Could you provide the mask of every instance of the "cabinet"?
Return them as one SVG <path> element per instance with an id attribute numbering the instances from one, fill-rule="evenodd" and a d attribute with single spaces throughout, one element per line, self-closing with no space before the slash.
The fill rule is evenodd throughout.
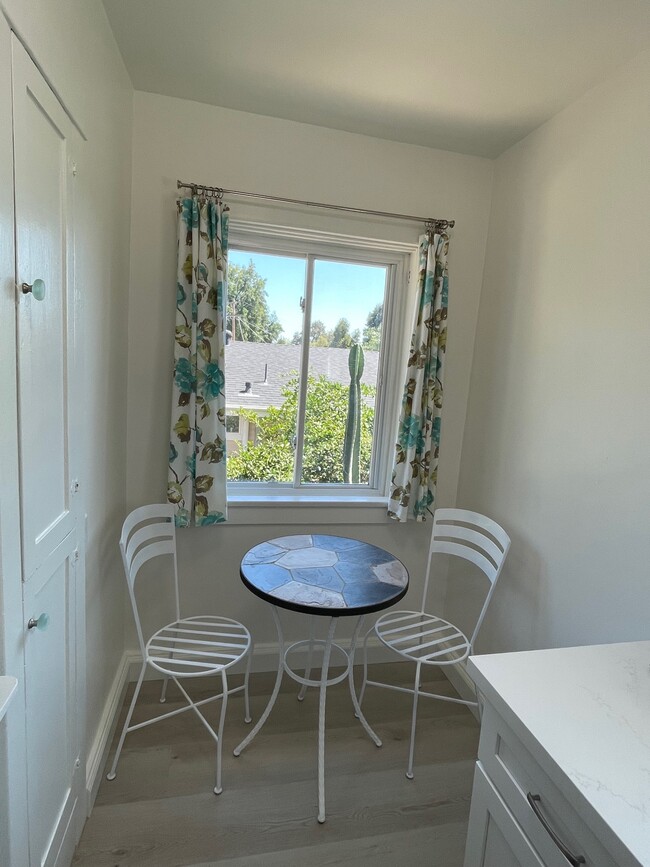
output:
<path id="1" fill-rule="evenodd" d="M 79 348 L 81 299 L 74 278 L 73 208 L 77 153 L 84 146 L 70 116 L 0 11 L 0 326 L 0 357 L 4 374 L 0 444 L 3 461 L 0 515 L 0 604 L 3 620 L 0 630 L 0 659 L 17 678 L 15 699 L 2 724 L 3 751 L 0 785 L 0 862 L 4 865 L 62 867 L 70 862 L 85 819 L 85 609 L 83 496 L 78 483 L 81 474 L 83 419 L 79 402 L 82 386 Z"/>
<path id="2" fill-rule="evenodd" d="M 543 863 L 522 831 L 493 784 L 488 778 L 479 761 L 476 768 L 470 818 L 470 832 L 468 836 L 465 863 L 467 867 L 478 865 L 482 867 L 542 867 Z"/>
<path id="3" fill-rule="evenodd" d="M 481 734 L 472 798 L 464 867 L 642 867 L 650 865 L 650 780 L 641 772 L 650 758 L 650 743 L 643 722 L 650 707 L 650 641 L 635 644 L 549 650 L 471 658 L 468 667 L 484 699 Z"/>
<path id="4" fill-rule="evenodd" d="M 484 708 L 479 755 L 475 776 L 465 867 L 488 867 L 512 864 L 516 867 L 562 867 L 584 865 L 588 867 L 617 867 L 616 863 L 550 780 L 539 761 L 530 754 L 495 710 L 489 704 Z M 496 827 L 507 843 L 515 860 L 505 860 L 503 855 L 494 857 L 489 831 Z"/>

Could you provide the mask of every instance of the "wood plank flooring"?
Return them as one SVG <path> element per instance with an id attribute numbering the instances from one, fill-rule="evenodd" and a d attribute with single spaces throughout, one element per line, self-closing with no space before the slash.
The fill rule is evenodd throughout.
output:
<path id="1" fill-rule="evenodd" d="M 414 781 L 405 778 L 412 699 L 407 695 L 368 687 L 363 710 L 385 743 L 377 750 L 353 715 L 347 682 L 328 689 L 326 741 L 326 824 L 317 824 L 316 764 L 318 692 L 311 688 L 302 704 L 296 700 L 298 686 L 286 676 L 278 701 L 264 728 L 238 759 L 231 752 L 250 729 L 243 721 L 243 697 L 239 694 L 230 700 L 224 735 L 223 794 L 214 796 L 214 743 L 191 711 L 128 735 L 114 782 L 102 781 L 93 812 L 86 825 L 73 861 L 74 867 L 322 867 L 350 865 L 357 867 L 462 867 L 474 765 L 478 743 L 478 725 L 470 712 L 457 704 L 420 699 Z M 170 683 L 167 705 L 158 704 L 159 683 L 145 683 L 133 722 L 182 705 L 179 694 Z M 272 688 L 274 674 L 251 675 L 251 707 L 254 721 L 260 716 Z M 372 678 L 406 684 L 413 671 L 408 664 L 372 665 Z M 453 690 L 444 676 L 434 671 L 424 686 L 452 696 Z M 118 726 L 119 734 L 131 694 L 129 690 Z M 206 707 L 216 720 L 219 705 L 215 703 Z M 209 687 L 194 691 L 198 698 L 210 695 Z"/>

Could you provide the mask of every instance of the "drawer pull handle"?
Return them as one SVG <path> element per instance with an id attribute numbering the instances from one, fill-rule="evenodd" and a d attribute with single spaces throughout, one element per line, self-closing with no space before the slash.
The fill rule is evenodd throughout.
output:
<path id="1" fill-rule="evenodd" d="M 572 867 L 577 867 L 582 864 L 586 863 L 584 856 L 580 855 L 574 855 L 562 841 L 550 825 L 548 821 L 543 814 L 540 807 L 541 797 L 539 794 L 533 794 L 528 791 L 527 796 L 528 802 L 538 819 L 553 841 Z"/>

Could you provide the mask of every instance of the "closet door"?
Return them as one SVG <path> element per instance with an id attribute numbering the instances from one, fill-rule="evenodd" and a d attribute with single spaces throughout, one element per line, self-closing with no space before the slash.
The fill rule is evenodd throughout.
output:
<path id="1" fill-rule="evenodd" d="M 78 665 L 78 642 L 83 642 L 81 613 L 82 588 L 78 586 L 79 558 L 80 498 L 76 481 L 79 456 L 78 415 L 73 410 L 73 397 L 78 397 L 75 343 L 75 305 L 71 208 L 72 148 L 76 133 L 62 106 L 16 37 L 12 40 L 16 247 L 18 413 L 20 463 L 20 502 L 25 640 L 26 721 L 30 856 L 31 865 L 69 864 L 83 813 L 84 769 L 81 752 L 83 717 L 82 671 Z"/>

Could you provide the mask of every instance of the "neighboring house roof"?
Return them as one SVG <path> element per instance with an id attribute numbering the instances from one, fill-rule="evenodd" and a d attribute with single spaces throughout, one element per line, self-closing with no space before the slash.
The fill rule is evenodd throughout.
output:
<path id="1" fill-rule="evenodd" d="M 301 347 L 296 345 L 245 342 L 229 342 L 225 349 L 226 387 L 226 405 L 228 409 L 246 408 L 263 410 L 271 406 L 280 406 L 283 401 L 282 392 L 287 383 L 299 371 Z M 311 375 L 325 375 L 328 379 L 347 385 L 351 382 L 348 366 L 349 349 L 322 347 L 311 347 L 309 355 L 309 370 Z M 375 387 L 377 382 L 379 351 L 364 351 L 364 371 L 361 382 Z M 250 383 L 250 391 L 246 392 L 246 383 Z"/>

